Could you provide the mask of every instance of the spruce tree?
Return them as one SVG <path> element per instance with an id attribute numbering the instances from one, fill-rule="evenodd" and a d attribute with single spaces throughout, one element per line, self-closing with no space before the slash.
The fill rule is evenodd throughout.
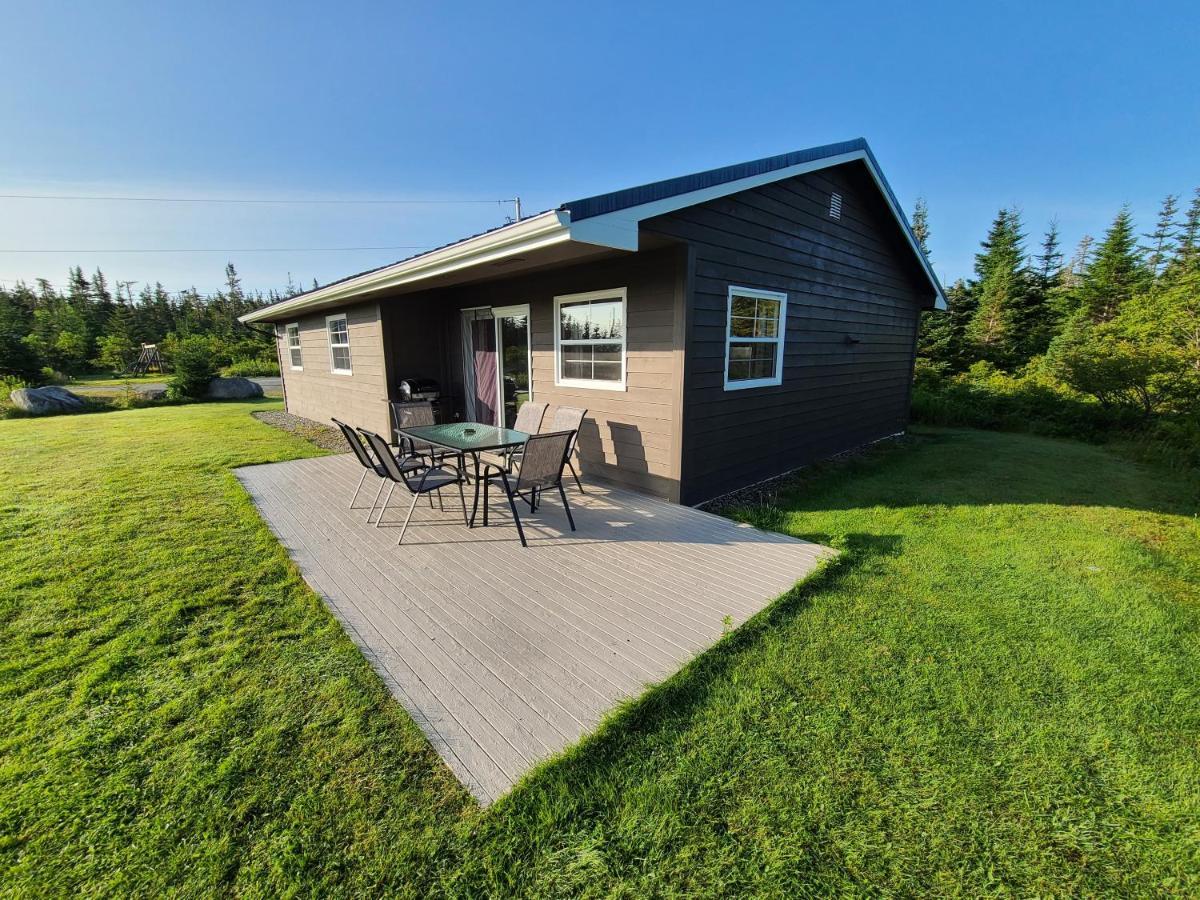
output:
<path id="1" fill-rule="evenodd" d="M 139 341 L 136 318 L 133 311 L 128 304 L 123 301 L 114 305 L 108 321 L 105 335 L 99 342 L 98 363 L 116 373 L 125 372 L 136 358 Z"/>
<path id="2" fill-rule="evenodd" d="M 241 280 L 233 263 L 229 261 L 225 268 L 227 291 L 227 296 L 236 303 L 242 301 L 245 297 L 241 284 Z"/>
<path id="3" fill-rule="evenodd" d="M 1020 327 L 1028 305 L 1029 281 L 1019 215 L 1016 210 L 1000 210 L 991 227 L 987 238 L 982 244 L 983 252 L 976 256 L 976 281 L 972 291 L 978 304 L 966 329 L 967 337 L 978 357 L 1001 367 L 1008 367 L 1020 361 Z"/>
<path id="4" fill-rule="evenodd" d="M 976 304 L 972 295 L 965 282 L 960 278 L 946 289 L 947 311 L 933 311 L 924 313 L 919 351 L 922 357 L 929 360 L 937 370 L 947 374 L 962 372 L 974 361 L 966 336 L 967 327 L 974 315 Z"/>
<path id="5" fill-rule="evenodd" d="M 1142 235 L 1149 242 L 1140 248 L 1145 255 L 1147 265 L 1152 276 L 1157 279 L 1173 254 L 1175 241 L 1178 235 L 1179 224 L 1176 220 L 1178 198 L 1174 195 L 1168 194 L 1164 199 L 1153 231 Z"/>
<path id="6" fill-rule="evenodd" d="M 922 311 L 920 316 L 917 353 L 919 357 L 928 360 L 935 369 L 945 372 L 950 370 L 954 355 L 954 338 L 948 310 L 933 309 Z M 911 230 L 920 250 L 929 262 L 928 240 L 929 236 L 928 209 L 924 198 L 917 197 L 911 221 Z"/>
<path id="7" fill-rule="evenodd" d="M 0 376 L 7 376 L 33 382 L 38 378 L 40 366 L 38 357 L 25 338 L 31 332 L 33 325 L 33 311 L 21 298 L 0 287 Z"/>
<path id="8" fill-rule="evenodd" d="M 1028 279 L 1028 288 L 1022 301 L 1017 304 L 1016 318 L 1017 332 L 1016 345 L 1017 361 L 1026 362 L 1033 357 L 1044 353 L 1054 335 L 1059 317 L 1055 308 L 1056 293 L 1061 282 L 1063 270 L 1057 221 L 1052 219 L 1048 225 L 1041 244 L 1041 252 L 1034 256 L 1035 265 Z"/>
<path id="9" fill-rule="evenodd" d="M 1072 259 L 1069 267 L 1072 274 L 1071 286 L 1076 287 L 1081 284 L 1086 273 L 1092 262 L 1095 242 L 1094 237 L 1086 233 L 1080 240 Z"/>
<path id="10" fill-rule="evenodd" d="M 1080 311 L 1094 323 L 1109 321 L 1118 313 L 1122 304 L 1137 291 L 1146 285 L 1148 273 L 1139 258 L 1135 242 L 1133 222 L 1128 207 L 1123 207 L 1108 230 L 1083 278 L 1078 291 Z"/>
<path id="11" fill-rule="evenodd" d="M 102 271 L 98 268 L 94 271 L 91 281 L 91 301 L 101 330 L 106 330 L 108 320 L 114 310 L 113 297 L 108 288 L 107 281 Z"/>
<path id="12" fill-rule="evenodd" d="M 1187 272 L 1200 263 L 1200 188 L 1196 188 L 1193 198 L 1189 205 L 1182 227 L 1178 233 L 1178 239 L 1174 255 L 1170 265 L 1172 269 Z"/>
<path id="13" fill-rule="evenodd" d="M 1037 264 L 1036 272 L 1039 280 L 1044 289 L 1048 291 L 1052 286 L 1058 282 L 1063 263 L 1057 219 L 1052 219 L 1048 224 L 1041 247 L 1041 253 L 1035 256 Z"/>
<path id="14" fill-rule="evenodd" d="M 911 225 L 912 232 L 925 258 L 930 261 L 930 253 L 928 243 L 929 236 L 928 209 L 926 201 L 923 197 L 918 197 L 915 204 Z"/>

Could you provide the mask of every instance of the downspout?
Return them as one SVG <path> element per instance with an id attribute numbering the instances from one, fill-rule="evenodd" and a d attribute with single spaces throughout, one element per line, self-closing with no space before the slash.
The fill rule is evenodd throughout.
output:
<path id="1" fill-rule="evenodd" d="M 278 332 L 278 324 L 272 324 L 272 331 L 268 331 L 255 327 L 249 323 L 239 322 L 242 327 L 253 332 L 264 335 L 270 335 L 273 339 L 274 345 L 276 350 L 277 364 L 279 368 L 282 392 L 285 412 L 288 411 L 287 396 L 286 379 L 283 375 L 283 363 Z"/>

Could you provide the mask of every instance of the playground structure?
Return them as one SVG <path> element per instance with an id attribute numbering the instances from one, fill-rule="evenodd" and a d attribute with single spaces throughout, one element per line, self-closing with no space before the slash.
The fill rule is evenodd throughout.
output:
<path id="1" fill-rule="evenodd" d="M 137 376 L 153 373 L 160 374 L 165 371 L 161 355 L 156 344 L 148 344 L 142 343 L 138 358 L 125 374 Z"/>

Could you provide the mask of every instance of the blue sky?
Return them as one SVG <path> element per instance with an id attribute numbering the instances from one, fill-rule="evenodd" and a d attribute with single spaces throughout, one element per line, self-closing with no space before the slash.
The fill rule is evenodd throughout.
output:
<path id="1" fill-rule="evenodd" d="M 968 274 L 978 242 L 999 206 L 1018 205 L 1034 243 L 1049 218 L 1057 215 L 1066 243 L 1103 230 L 1121 204 L 1128 202 L 1145 231 L 1165 193 L 1189 194 L 1200 182 L 1200 94 L 1194 69 L 1200 53 L 1200 4 L 1186 3 L 666 4 L 122 3 L 0 2 L 6 76 L 0 80 L 0 193 L 220 197 L 494 199 L 519 195 L 530 212 L 576 197 L 849 137 L 866 136 L 906 209 L 922 194 L 930 204 L 934 266 L 946 280 Z M 506 209 L 494 204 L 383 206 L 281 206 L 0 200 L 0 251 L 431 246 L 501 223 Z M 290 272 L 298 282 L 325 281 L 408 255 L 409 251 L 214 253 L 0 252 L 0 280 L 44 276 L 62 284 L 69 264 L 103 268 L 112 280 L 161 281 L 170 289 L 218 287 L 225 259 L 233 259 L 250 288 L 281 287 Z"/>

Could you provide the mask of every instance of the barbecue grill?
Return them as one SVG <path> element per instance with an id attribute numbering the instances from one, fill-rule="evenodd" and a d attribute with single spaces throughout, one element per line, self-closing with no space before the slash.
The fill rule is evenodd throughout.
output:
<path id="1" fill-rule="evenodd" d="M 441 421 L 440 409 L 442 396 L 439 383 L 435 379 L 415 377 L 399 380 L 398 387 L 399 400 L 403 402 L 416 402 L 427 401 L 431 403 L 436 421 Z"/>

